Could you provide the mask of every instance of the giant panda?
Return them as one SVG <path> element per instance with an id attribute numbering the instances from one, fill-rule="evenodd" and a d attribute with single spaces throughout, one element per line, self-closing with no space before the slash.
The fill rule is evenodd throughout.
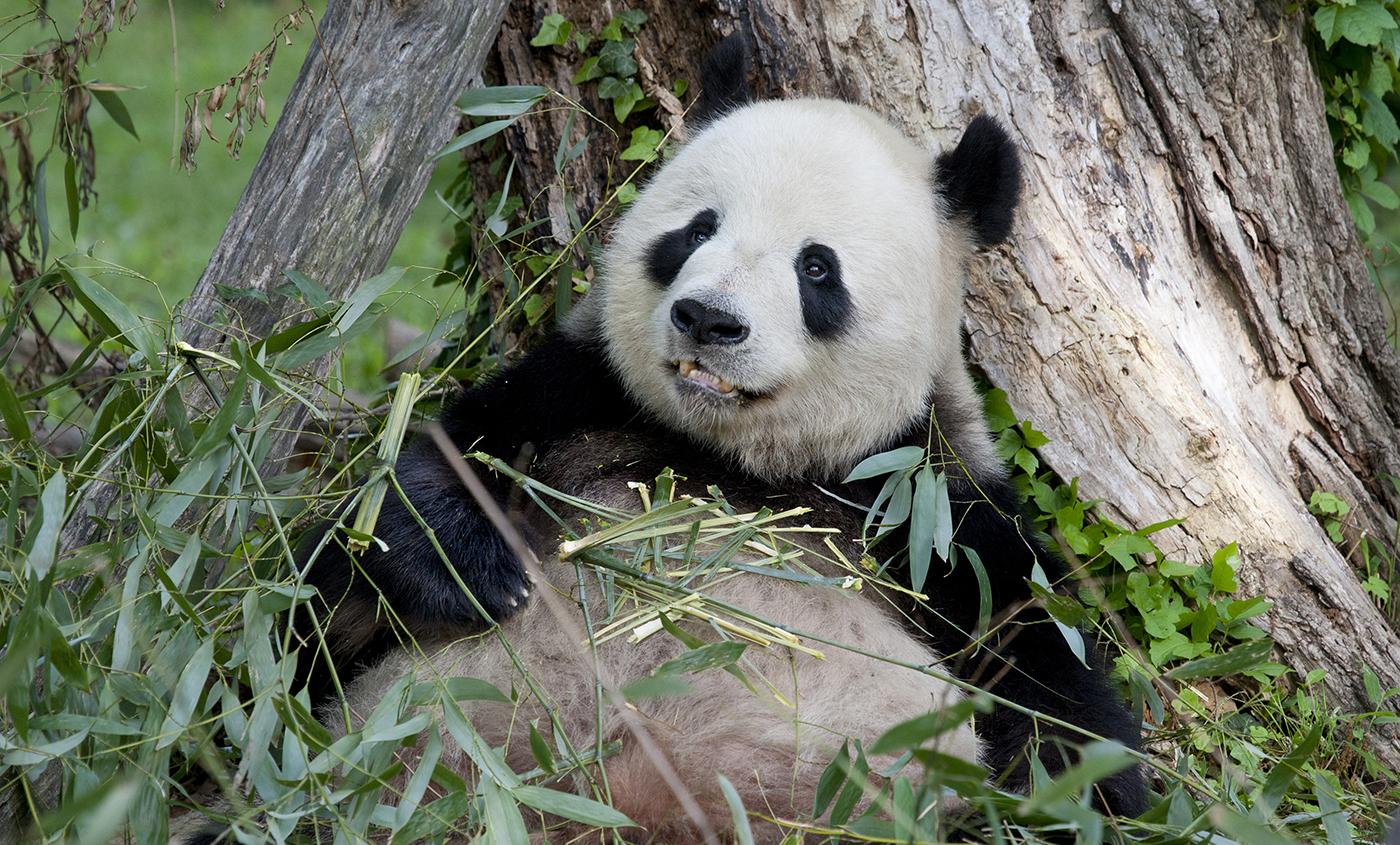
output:
<path id="1" fill-rule="evenodd" d="M 913 665 L 947 670 L 1019 705 L 1136 748 L 1139 727 L 1109 686 L 1097 654 L 1081 663 L 1026 587 L 1036 561 L 1056 580 L 1065 568 L 1034 539 L 981 420 L 981 403 L 962 359 L 960 331 L 967 259 L 1007 237 L 1022 178 L 1016 146 L 993 118 L 977 116 L 954 149 L 934 158 L 868 109 L 824 98 L 755 102 L 747 80 L 748 45 L 735 35 L 716 48 L 702 74 L 703 94 L 689 117 L 692 137 L 651 179 L 611 234 L 594 288 L 566 322 L 522 360 L 446 404 L 441 423 L 457 448 L 528 465 L 531 477 L 569 494 L 635 509 L 638 494 L 628 485 L 673 469 L 682 491 L 701 496 L 716 484 L 736 511 L 808 506 L 812 524 L 841 528 L 844 554 L 858 560 L 865 512 L 881 481 L 841 482 L 867 456 L 905 444 L 930 445 L 947 472 L 958 542 L 975 550 L 984 563 L 1000 628 L 989 640 L 970 641 L 978 623 L 979 587 L 972 565 L 934 561 L 921 602 L 891 590 L 850 591 L 742 572 L 713 588 L 713 595 L 797 631 L 812 631 L 900 661 L 904 667 L 828 647 L 823 659 L 777 646 L 747 649 L 751 667 L 774 684 L 771 695 L 755 695 L 724 671 L 695 674 L 686 695 L 637 704 L 667 762 L 714 830 L 732 824 L 715 775 L 724 773 L 746 806 L 781 819 L 808 815 L 822 768 L 848 737 L 868 744 L 892 725 L 960 700 L 962 691 Z M 545 564 L 546 584 L 535 584 L 433 442 L 421 437 L 397 462 L 397 480 L 451 562 L 451 572 L 402 502 L 390 495 L 375 530 L 382 544 L 352 558 L 334 542 L 301 565 L 318 592 L 323 629 L 351 712 L 361 718 L 404 675 L 476 677 L 521 694 L 517 703 L 465 702 L 473 726 L 518 771 L 534 768 L 527 740 L 532 721 L 552 742 L 550 709 L 576 745 L 621 741 L 621 752 L 601 762 L 613 804 L 641 827 L 637 840 L 696 843 L 703 835 L 614 706 L 597 701 L 597 681 L 574 640 L 536 594 L 546 589 L 573 600 L 571 613 L 602 612 L 596 578 L 554 558 L 559 531 L 500 476 L 487 478 L 493 497 L 516 502 L 520 526 Z M 1000 706 L 942 737 L 940 751 L 982 763 L 1002 787 L 1026 792 L 1034 753 L 1052 775 L 1073 761 L 1077 734 Z M 664 635 L 600 645 L 597 656 L 613 684 L 636 680 L 687 648 L 678 638 Z M 1146 808 L 1142 775 L 1130 768 L 1096 784 L 1097 805 L 1134 816 Z M 547 706 L 527 690 L 497 636 L 481 636 L 495 625 L 546 690 Z M 333 695 L 324 665 L 309 674 L 313 696 Z M 466 754 L 445 751 L 441 763 L 470 775 Z M 782 830 L 754 821 L 757 841 L 778 841 Z M 714 641 L 715 629 L 689 623 L 691 634 Z"/>

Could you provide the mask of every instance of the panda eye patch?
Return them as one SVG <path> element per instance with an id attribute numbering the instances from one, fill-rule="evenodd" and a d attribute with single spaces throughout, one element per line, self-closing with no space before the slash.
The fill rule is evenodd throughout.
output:
<path id="1" fill-rule="evenodd" d="M 799 286 L 805 328 L 811 336 L 820 339 L 829 339 L 841 335 L 850 325 L 854 310 L 849 293 L 842 280 L 839 261 L 834 250 L 823 244 L 809 244 L 801 250 L 795 263 Z"/>
<path id="2" fill-rule="evenodd" d="M 645 257 L 645 265 L 652 280 L 660 287 L 668 287 L 675 279 L 694 251 L 712 238 L 717 230 L 719 222 L 718 213 L 713 209 L 705 209 L 697 214 L 683 227 L 663 233 L 652 242 Z"/>

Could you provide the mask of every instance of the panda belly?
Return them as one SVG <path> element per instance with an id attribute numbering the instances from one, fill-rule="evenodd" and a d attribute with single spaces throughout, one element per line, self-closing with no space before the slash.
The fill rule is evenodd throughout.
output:
<path id="1" fill-rule="evenodd" d="M 870 586 L 859 592 L 740 572 L 706 583 L 703 593 L 793 631 L 807 631 L 847 646 L 850 650 L 803 638 L 801 644 L 822 656 L 774 643 L 749 643 L 739 663 L 757 694 L 721 668 L 686 674 L 688 694 L 635 701 L 638 719 L 717 831 L 733 827 L 716 775 L 721 773 L 733 784 L 747 810 L 782 819 L 804 819 L 811 815 L 818 778 L 844 741 L 855 738 L 867 746 L 893 725 L 958 701 L 963 693 L 944 680 L 858 652 L 877 654 L 914 667 L 934 664 L 939 656 L 909 633 L 881 594 Z M 620 742 L 622 751 L 602 760 L 603 778 L 588 772 L 600 789 L 605 782 L 611 804 L 646 831 L 642 839 L 679 843 L 703 841 L 622 715 L 599 698 L 599 686 L 588 648 L 570 633 L 586 630 L 584 609 L 596 630 L 610 610 L 593 571 L 545 554 L 542 564 L 548 585 L 538 585 L 528 607 L 502 624 L 501 633 L 530 677 L 529 683 L 495 632 L 455 641 L 420 642 L 421 652 L 397 651 L 355 681 L 346 695 L 353 714 L 369 714 L 386 688 L 411 671 L 422 682 L 438 677 L 474 677 L 520 697 L 516 703 L 466 701 L 461 704 L 472 725 L 490 747 L 503 748 L 507 764 L 518 773 L 537 768 L 528 740 L 532 721 L 556 753 L 565 746 L 586 757 L 596 748 Z M 652 467 L 634 443 L 597 435 L 552 453 L 533 473 L 544 483 L 600 503 L 637 510 L 639 498 L 623 479 L 646 480 Z M 596 645 L 601 674 L 617 688 L 649 676 L 654 668 L 683 654 L 689 647 L 662 629 L 636 640 L 623 634 Z M 939 751 L 967 760 L 978 760 L 979 745 L 969 724 L 941 736 Z M 476 767 L 447 736 L 439 763 L 471 779 Z M 667 615 L 694 637 L 710 642 L 721 638 L 712 625 L 675 613 Z M 781 841 L 781 828 L 750 817 L 757 841 Z M 538 593 L 554 589 L 570 619 L 562 624 Z M 532 526 L 541 537 L 558 525 L 532 518 Z M 871 770 L 884 770 L 894 759 L 871 758 Z M 756 503 L 729 499 L 738 511 Z M 400 789 L 411 775 L 411 765 L 400 776 Z M 582 831 L 572 830 L 561 837 L 572 841 Z"/>

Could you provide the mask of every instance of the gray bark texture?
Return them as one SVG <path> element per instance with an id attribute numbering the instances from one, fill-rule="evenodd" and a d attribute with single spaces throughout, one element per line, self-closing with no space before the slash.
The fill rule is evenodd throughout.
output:
<path id="1" fill-rule="evenodd" d="M 297 270 L 318 281 L 333 298 L 343 298 L 366 279 L 382 271 L 433 170 L 432 155 L 452 138 L 459 119 L 452 105 L 473 79 L 479 83 L 482 64 L 505 11 L 506 0 L 404 0 L 400 2 L 331 0 L 317 27 L 324 43 L 312 45 L 291 94 L 224 233 L 182 313 L 181 329 L 187 344 L 217 351 L 231 338 L 255 341 L 268 336 L 301 311 L 302 303 L 273 293 L 285 270 Z M 306 407 L 292 401 L 277 422 L 264 474 L 279 473 L 306 418 Z M 91 542 L 95 525 L 81 505 L 63 533 L 63 549 L 71 550 Z M 94 484 L 87 496 L 97 513 L 104 513 L 117 494 L 114 485 Z M 247 296 L 229 301 L 218 295 L 215 284 L 267 292 L 270 305 Z M 313 377 L 325 375 L 331 362 L 325 358 L 309 366 Z M 190 402 L 208 401 L 202 391 L 193 392 Z"/>
<path id="2" fill-rule="evenodd" d="M 1365 713 L 1363 662 L 1388 686 L 1400 686 L 1400 640 L 1305 505 L 1314 489 L 1338 494 L 1355 508 L 1355 531 L 1394 541 L 1397 495 L 1385 475 L 1400 476 L 1400 361 L 1386 339 L 1386 320 L 1340 189 L 1317 76 L 1308 55 L 1306 15 L 1268 0 L 1006 0 L 972 4 L 937 0 L 713 0 L 707 7 L 643 0 L 649 20 L 637 39 L 642 84 L 657 100 L 677 77 L 693 80 L 707 50 L 729 31 L 743 29 L 756 45 L 755 86 L 768 96 L 829 95 L 868 105 L 933 150 L 950 148 L 973 116 L 986 111 L 1004 123 L 1021 144 L 1028 180 L 1011 242 L 975 262 L 968 302 L 969 356 L 1051 442 L 1040 454 L 1086 498 L 1104 498 L 1107 517 L 1135 527 L 1183 517 L 1184 522 L 1153 537 L 1172 558 L 1198 564 L 1232 541 L 1241 549 L 1240 595 L 1265 595 L 1275 603 L 1263 623 L 1277 641 L 1277 660 L 1302 671 L 1325 668 L 1330 706 Z M 580 58 L 568 48 L 534 49 L 527 44 L 545 14 L 556 12 L 597 33 L 610 15 L 587 0 L 516 0 L 488 66 L 505 84 L 548 84 L 594 109 L 606 108 L 570 82 Z M 511 130 L 508 139 L 538 216 L 562 220 L 550 162 L 566 117 L 561 112 Z M 565 175 L 583 219 L 600 203 L 603 165 L 615 139 L 604 136 Z M 1375 737 L 1383 760 L 1400 762 L 1396 733 Z"/>

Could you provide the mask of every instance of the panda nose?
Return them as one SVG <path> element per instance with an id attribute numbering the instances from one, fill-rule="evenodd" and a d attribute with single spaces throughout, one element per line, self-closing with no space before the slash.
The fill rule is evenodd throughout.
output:
<path id="1" fill-rule="evenodd" d="M 749 334 L 749 328 L 735 315 L 692 299 L 681 299 L 674 303 L 671 310 L 671 322 L 681 331 L 700 344 L 736 344 L 743 341 Z"/>

